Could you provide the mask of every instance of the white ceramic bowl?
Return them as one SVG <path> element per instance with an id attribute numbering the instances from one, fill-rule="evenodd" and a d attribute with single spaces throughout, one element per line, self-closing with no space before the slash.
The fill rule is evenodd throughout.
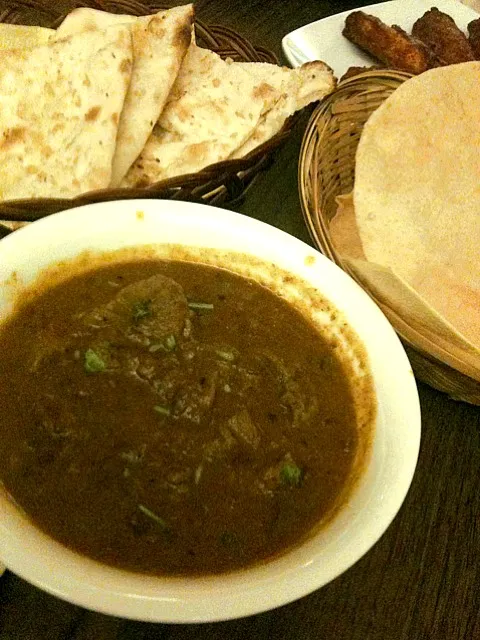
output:
<path id="1" fill-rule="evenodd" d="M 326 584 L 351 566 L 379 539 L 394 517 L 403 502 L 414 473 L 420 442 L 420 415 L 418 398 L 412 370 L 402 347 L 389 323 L 368 296 L 345 273 L 309 246 L 277 229 L 239 214 L 206 206 L 180 202 L 145 200 L 136 200 L 95 204 L 53 215 L 16 232 L 0 242 L 0 320 L 8 311 L 9 288 L 12 284 L 12 272 L 16 271 L 16 281 L 31 282 L 42 268 L 60 260 L 72 258 L 83 250 L 106 250 L 157 243 L 172 243 L 245 252 L 271 262 L 305 280 L 320 291 L 344 314 L 368 351 L 378 404 L 378 413 L 370 460 L 362 477 L 348 503 L 331 523 L 303 545 L 268 563 L 235 573 L 205 578 L 158 578 L 129 573 L 101 565 L 65 548 L 36 529 L 4 495 L 0 495 L 0 557 L 12 571 L 46 591 L 85 607 L 113 615 L 148 621 L 179 622 L 213 621 L 250 615 L 288 603 Z"/>

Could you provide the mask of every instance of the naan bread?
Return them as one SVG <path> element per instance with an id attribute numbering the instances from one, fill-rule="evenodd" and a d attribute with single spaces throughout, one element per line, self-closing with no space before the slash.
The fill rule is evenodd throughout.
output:
<path id="1" fill-rule="evenodd" d="M 315 76 L 321 77 L 313 93 L 310 88 L 306 89 L 304 71 L 283 69 L 275 65 L 238 63 L 229 60 L 225 61 L 213 52 L 191 45 L 165 108 L 144 150 L 123 181 L 122 186 L 144 186 L 166 178 L 196 172 L 213 163 L 228 159 L 239 149 L 253 148 L 263 141 L 266 135 L 279 130 L 290 113 L 305 105 L 311 95 L 322 96 L 335 86 L 331 72 L 321 62 L 321 71 L 315 66 Z M 251 138 L 258 129 L 258 140 Z M 294 92 L 290 99 L 285 93 L 290 91 Z"/>
<path id="2" fill-rule="evenodd" d="M 39 197 L 71 197 L 88 191 L 108 187 L 111 177 L 111 169 L 119 118 L 130 79 L 132 56 L 131 34 L 126 26 L 117 26 L 107 30 L 84 33 L 60 41 L 30 49 L 3 51 L 0 69 L 0 194 L 3 199 Z"/>
<path id="3" fill-rule="evenodd" d="M 230 61 L 224 61 L 214 52 L 192 45 L 189 49 L 165 108 L 143 151 L 123 181 L 122 186 L 138 186 L 179 175 L 198 171 L 206 166 L 229 156 L 232 151 L 245 141 L 254 129 L 265 109 L 265 100 L 250 74 Z"/>
<path id="4" fill-rule="evenodd" d="M 354 192 L 354 211 L 364 253 L 369 261 L 392 269 L 470 342 L 480 348 L 480 225 L 479 221 L 480 201 L 480 62 L 469 62 L 430 70 L 405 82 L 374 112 L 365 125 L 357 151 Z"/>
<path id="5" fill-rule="evenodd" d="M 139 18 L 133 16 L 112 14 L 88 8 L 80 8 L 71 12 L 57 30 L 57 38 L 87 30 L 103 29 L 114 24 L 127 24 L 131 26 L 133 45 L 133 64 L 131 82 L 120 119 L 117 142 L 113 163 L 111 186 L 118 186 L 130 167 L 141 152 L 152 131 L 154 125 L 163 109 L 191 40 L 193 17 L 193 5 L 190 4 Z"/>
<path id="6" fill-rule="evenodd" d="M 258 82 L 267 81 L 269 85 L 274 87 L 279 97 L 267 112 L 263 114 L 255 130 L 245 143 L 232 154 L 231 158 L 242 158 L 275 135 L 280 131 L 288 117 L 313 102 L 320 100 L 335 89 L 336 81 L 329 67 L 321 61 L 312 61 L 296 69 L 291 69 L 263 63 L 237 63 L 256 78 Z"/>

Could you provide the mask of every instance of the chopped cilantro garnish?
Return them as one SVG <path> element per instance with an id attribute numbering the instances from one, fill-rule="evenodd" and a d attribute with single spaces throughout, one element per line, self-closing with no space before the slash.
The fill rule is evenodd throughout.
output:
<path id="1" fill-rule="evenodd" d="M 190 302 L 189 301 L 188 306 L 191 310 L 213 310 L 214 306 L 214 305 L 210 303 L 196 302 Z"/>
<path id="2" fill-rule="evenodd" d="M 165 348 L 169 351 L 173 351 L 176 347 L 176 340 L 174 335 L 172 334 L 167 337 L 165 341 Z"/>
<path id="3" fill-rule="evenodd" d="M 136 302 L 133 306 L 132 313 L 134 322 L 138 322 L 142 320 L 147 317 L 151 316 L 152 314 L 151 306 L 152 302 L 151 300 L 145 300 Z"/>
<path id="4" fill-rule="evenodd" d="M 139 503 L 138 507 L 141 512 L 152 520 L 162 528 L 160 529 L 166 530 L 168 529 L 167 522 L 166 524 L 165 520 L 143 505 Z"/>
<path id="5" fill-rule="evenodd" d="M 299 486 L 301 483 L 303 475 L 302 469 L 292 462 L 285 462 L 282 466 L 280 470 L 280 478 L 283 484 L 291 486 Z"/>
<path id="6" fill-rule="evenodd" d="M 162 415 L 169 416 L 170 416 L 171 412 L 169 408 L 160 405 L 156 405 L 153 407 L 156 412 Z"/>
<path id="7" fill-rule="evenodd" d="M 172 334 L 165 339 L 164 343 L 158 343 L 152 344 L 149 348 L 149 352 L 154 353 L 161 351 L 166 352 L 175 351 L 177 344 L 175 336 Z"/>
<path id="8" fill-rule="evenodd" d="M 233 362 L 235 359 L 235 353 L 231 352 L 232 351 L 220 350 L 216 350 L 216 355 L 223 360 L 224 360 L 228 362 Z"/>
<path id="9" fill-rule="evenodd" d="M 106 365 L 104 361 L 94 350 L 90 348 L 86 350 L 84 358 L 84 367 L 87 373 L 98 373 L 104 371 L 106 367 Z"/>
<path id="10" fill-rule="evenodd" d="M 165 349 L 164 345 L 160 343 L 155 343 L 157 344 L 154 344 L 149 347 L 149 352 L 151 353 L 155 353 L 159 351 L 164 351 Z"/>

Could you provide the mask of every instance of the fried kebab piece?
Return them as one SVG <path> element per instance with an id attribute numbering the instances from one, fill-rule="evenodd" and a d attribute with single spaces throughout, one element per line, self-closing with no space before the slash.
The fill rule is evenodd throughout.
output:
<path id="1" fill-rule="evenodd" d="M 412 30 L 412 35 L 426 44 L 434 53 L 443 65 L 448 65 L 475 60 L 475 56 L 473 51 L 466 36 L 457 26 L 454 20 L 447 14 L 440 11 L 436 8 L 432 8 L 416 21 Z"/>
<path id="2" fill-rule="evenodd" d="M 417 75 L 436 65 L 435 57 L 429 47 L 422 42 L 409 35 L 398 26 L 388 26 L 376 17 L 360 11 L 356 11 L 349 14 L 346 19 L 343 34 L 350 41 L 391 68 L 404 71 Z"/>
<path id="3" fill-rule="evenodd" d="M 477 60 L 480 60 L 480 18 L 477 18 L 468 24 L 469 43 Z"/>

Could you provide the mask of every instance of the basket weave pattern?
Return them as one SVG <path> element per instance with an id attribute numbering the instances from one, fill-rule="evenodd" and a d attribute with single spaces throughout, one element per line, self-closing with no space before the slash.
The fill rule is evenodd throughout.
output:
<path id="1" fill-rule="evenodd" d="M 312 114 L 304 136 L 299 165 L 299 189 L 303 214 L 312 239 L 318 248 L 328 257 L 358 281 L 335 249 L 330 234 L 330 222 L 337 211 L 336 196 L 349 193 L 353 189 L 356 151 L 364 124 L 373 111 L 402 83 L 411 76 L 407 73 L 383 70 L 362 73 L 340 82 L 335 92 L 324 100 Z M 417 378 L 435 388 L 447 393 L 453 398 L 480 405 L 480 381 L 462 373 L 443 362 L 406 335 L 385 308 L 376 301 L 387 315 L 403 342 Z"/>
<path id="2" fill-rule="evenodd" d="M 0 219 L 14 221 L 32 221 L 56 212 L 89 203 L 119 199 L 148 198 L 176 199 L 202 202 L 217 205 L 234 202 L 242 197 L 260 171 L 266 168 L 273 161 L 273 153 L 288 136 L 295 121 L 293 116 L 285 124 L 280 132 L 242 159 L 228 160 L 210 166 L 198 172 L 161 181 L 147 187 L 107 189 L 84 194 L 72 199 L 37 199 L 0 202 Z M 213 50 L 223 58 L 231 58 L 237 61 L 279 63 L 274 54 L 263 47 L 254 46 L 240 35 L 231 29 L 219 26 L 208 26 L 196 20 L 195 28 L 197 45 Z M 50 0 L 11 0 L 9 8 L 0 13 L 0 21 L 15 24 L 33 24 L 56 28 L 65 17 L 57 3 Z M 135 15 L 147 15 L 170 7 L 166 4 L 142 3 L 135 0 L 119 0 L 112 2 L 105 0 L 89 0 L 70 4 L 79 7 L 89 7 L 115 13 L 123 13 Z"/>

